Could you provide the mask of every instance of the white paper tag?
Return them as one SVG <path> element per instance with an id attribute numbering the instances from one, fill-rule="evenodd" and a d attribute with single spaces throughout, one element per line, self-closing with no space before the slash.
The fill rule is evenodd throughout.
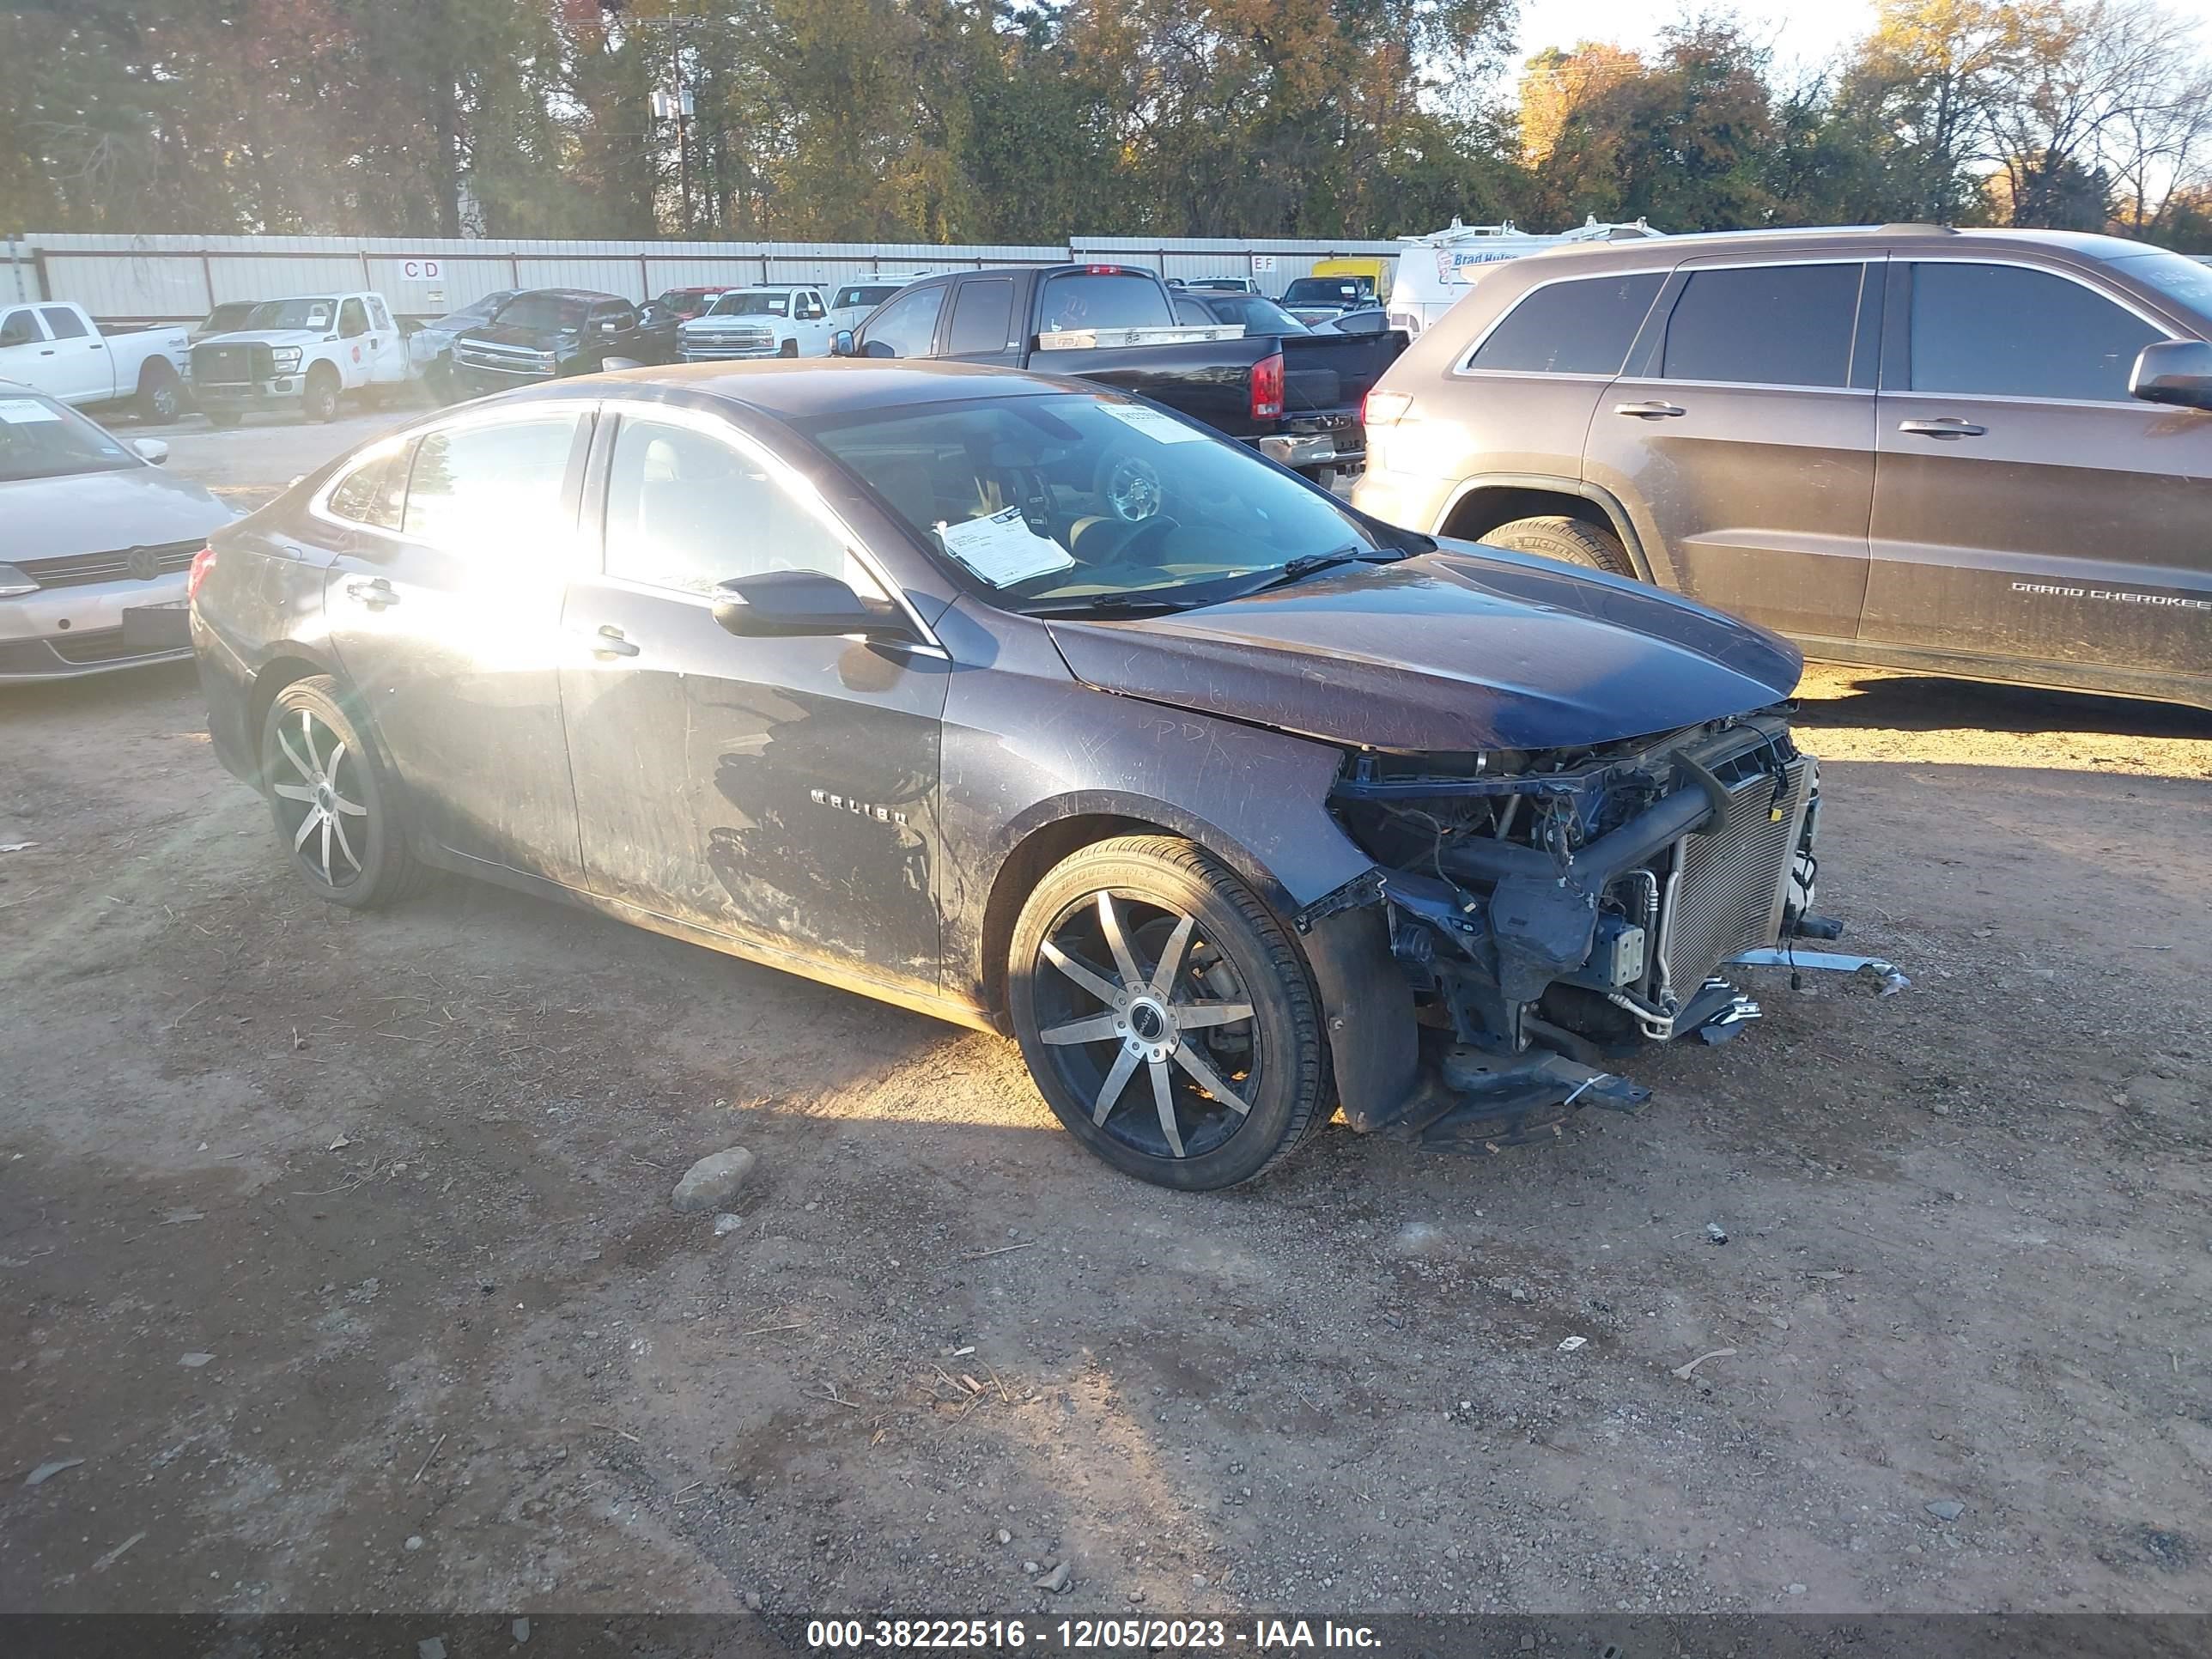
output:
<path id="1" fill-rule="evenodd" d="M 1207 434 L 1184 424 L 1159 411 L 1142 405 L 1115 403 L 1103 403 L 1098 405 L 1103 412 L 1127 426 L 1165 444 L 1206 441 Z"/>
<path id="2" fill-rule="evenodd" d="M 984 518 L 973 519 L 958 524 L 939 523 L 935 528 L 947 550 L 981 579 L 1001 588 L 1037 575 L 1072 568 L 1075 560 L 1057 542 L 1035 534 L 1018 506 Z"/>
<path id="3" fill-rule="evenodd" d="M 0 422 L 17 425 L 46 422 L 58 422 L 61 417 L 58 412 L 42 403 L 29 399 L 0 399 Z"/>

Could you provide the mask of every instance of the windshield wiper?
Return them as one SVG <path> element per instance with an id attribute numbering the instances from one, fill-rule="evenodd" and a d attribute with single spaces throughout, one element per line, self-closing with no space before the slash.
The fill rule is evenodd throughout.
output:
<path id="1" fill-rule="evenodd" d="M 1123 616 L 1163 614 L 1193 608 L 1199 601 L 1118 593 L 1101 594 L 1060 605 L 1026 611 L 1027 615 L 1042 618 L 1075 617 L 1094 615 Z"/>
<path id="2" fill-rule="evenodd" d="M 1301 555 L 1294 557 L 1256 583 L 1229 597 L 1243 597 L 1289 585 L 1324 570 L 1354 562 L 1389 562 L 1406 556 L 1403 553 L 1350 546 L 1323 553 Z"/>

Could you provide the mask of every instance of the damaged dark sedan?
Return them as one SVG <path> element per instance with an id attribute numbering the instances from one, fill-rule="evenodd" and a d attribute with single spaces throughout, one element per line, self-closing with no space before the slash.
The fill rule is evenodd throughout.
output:
<path id="1" fill-rule="evenodd" d="M 1494 1146 L 1581 1109 L 1644 1097 L 1616 1068 L 1642 1043 L 1734 1032 L 1757 1011 L 1717 970 L 1837 930 L 1812 912 L 1818 773 L 1789 729 L 1796 653 L 1760 629 L 1624 579 L 1387 527 L 1261 457 L 1143 400 L 1079 383 L 953 364 L 844 362 L 647 369 L 551 384 L 448 411 L 338 459 L 216 538 L 192 571 L 192 629 L 218 754 L 266 796 L 291 865 L 325 900 L 364 908 L 403 898 L 438 869 L 489 878 L 1017 1039 L 1040 1091 L 1075 1136 L 1118 1169 L 1170 1188 L 1216 1188 L 1257 1176 L 1342 1109 L 1352 1127 L 1441 1146 Z"/>

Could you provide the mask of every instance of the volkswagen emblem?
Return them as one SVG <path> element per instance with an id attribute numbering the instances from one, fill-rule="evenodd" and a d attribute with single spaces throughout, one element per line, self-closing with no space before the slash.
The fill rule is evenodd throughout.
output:
<path id="1" fill-rule="evenodd" d="M 156 549 L 141 546 L 131 549 L 127 555 L 129 574 L 134 578 L 142 581 L 151 580 L 161 574 L 160 558 Z"/>

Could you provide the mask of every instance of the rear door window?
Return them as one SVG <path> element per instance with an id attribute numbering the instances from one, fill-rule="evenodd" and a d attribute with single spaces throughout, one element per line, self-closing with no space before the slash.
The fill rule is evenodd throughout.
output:
<path id="1" fill-rule="evenodd" d="M 1525 373 L 1613 376 L 1620 374 L 1637 333 L 1665 280 L 1665 273 L 1647 272 L 1557 282 L 1529 292 L 1488 334 L 1468 362 L 1471 369 Z"/>
<path id="2" fill-rule="evenodd" d="M 0 347 L 29 344 L 41 340 L 45 337 L 33 311 L 27 307 L 0 314 Z"/>
<path id="3" fill-rule="evenodd" d="M 327 510 L 334 516 L 353 523 L 388 530 L 398 530 L 401 526 L 412 444 L 401 444 L 384 454 L 368 459 L 346 474 L 331 490 L 327 501 Z"/>
<path id="4" fill-rule="evenodd" d="M 562 561 L 572 544 L 573 519 L 564 503 L 564 487 L 577 429 L 577 415 L 566 411 L 521 419 L 434 430 L 421 439 L 410 469 L 402 527 L 405 536 L 489 563 L 524 566 Z"/>
<path id="5" fill-rule="evenodd" d="M 1851 353 L 1863 267 L 1856 263 L 1700 270 L 1691 275 L 1668 319 L 1659 377 L 1664 380 L 1806 387 L 1844 387 L 1850 384 Z"/>
<path id="6" fill-rule="evenodd" d="M 957 356 L 1004 352 L 1010 340 L 1013 286 L 1010 278 L 971 279 L 960 284 L 956 295 L 948 337 L 947 355 Z"/>
<path id="7" fill-rule="evenodd" d="M 938 319 L 946 289 L 941 286 L 908 291 L 883 309 L 866 327 L 863 342 L 867 348 L 886 347 L 889 355 L 898 357 L 927 357 L 931 352 Z M 878 350 L 869 354 L 881 356 L 885 352 Z"/>
<path id="8" fill-rule="evenodd" d="M 1045 282 L 1040 314 L 1045 331 L 1172 325 L 1173 316 L 1165 292 L 1149 271 L 1079 271 L 1053 276 Z"/>
<path id="9" fill-rule="evenodd" d="M 1911 307 L 1911 389 L 1914 392 L 2079 401 L 2129 402 L 2128 383 L 2135 358 L 2145 345 L 2166 337 L 2163 331 L 2113 301 L 2066 277 L 2020 267 L 1958 262 L 1923 262 L 1912 267 Z"/>

